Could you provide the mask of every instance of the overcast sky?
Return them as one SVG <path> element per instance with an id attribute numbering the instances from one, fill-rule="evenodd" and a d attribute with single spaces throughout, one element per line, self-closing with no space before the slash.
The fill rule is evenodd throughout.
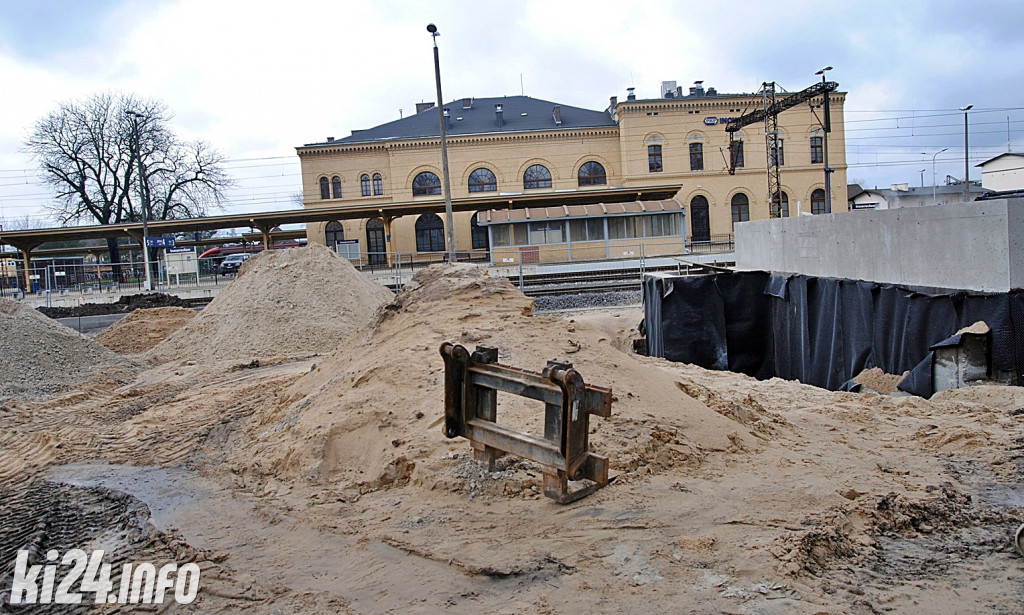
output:
<path id="1" fill-rule="evenodd" d="M 964 176 L 963 116 L 957 108 L 971 103 L 971 174 L 981 178 L 974 164 L 1008 150 L 1024 151 L 1024 3 L 1017 1 L 873 1 L 676 2 L 651 0 L 633 4 L 617 1 L 557 2 L 298 0 L 268 2 L 263 0 L 0 0 L 0 73 L 4 80 L 0 126 L 0 219 L 45 218 L 46 189 L 39 185 L 35 163 L 22 149 L 33 122 L 66 101 L 79 100 L 97 92 L 116 91 L 162 100 L 173 114 L 172 127 L 184 138 L 206 140 L 229 157 L 228 170 L 237 182 L 227 212 L 243 212 L 295 206 L 290 197 L 301 190 L 295 146 L 349 134 L 412 113 L 416 102 L 435 100 L 431 43 L 426 23 L 438 24 L 445 100 L 520 94 L 600 111 L 632 85 L 640 97 L 657 97 L 662 80 L 674 80 L 686 88 L 698 79 L 722 92 L 753 92 L 768 80 L 793 93 L 815 82 L 817 69 L 832 64 L 831 78 L 846 92 L 848 178 L 870 187 L 902 182 L 931 185 L 931 153 L 950 148 L 936 159 L 937 178 Z"/>

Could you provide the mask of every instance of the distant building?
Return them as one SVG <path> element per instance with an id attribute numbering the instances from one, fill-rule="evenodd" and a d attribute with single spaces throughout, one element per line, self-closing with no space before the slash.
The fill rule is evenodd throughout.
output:
<path id="1" fill-rule="evenodd" d="M 888 189 L 871 188 L 866 190 L 857 184 L 848 186 L 848 198 L 850 210 L 879 210 L 938 205 L 951 205 L 963 203 L 963 185 L 959 184 L 935 186 L 933 196 L 933 187 L 912 187 L 907 184 L 894 184 Z M 986 191 L 981 187 L 972 183 L 970 187 L 970 195 L 972 201 L 984 195 Z"/>
<path id="2" fill-rule="evenodd" d="M 1019 191 L 1024 190 L 1024 154 L 1008 152 L 994 157 L 976 165 L 982 171 L 982 186 L 988 190 L 998 192 Z"/>
<path id="3" fill-rule="evenodd" d="M 758 94 L 722 94 L 698 84 L 687 92 L 666 81 L 659 99 L 637 99 L 631 90 L 623 102 L 612 96 L 607 110 L 595 111 L 524 96 L 458 99 L 445 105 L 452 199 L 486 199 L 491 204 L 475 212 L 455 212 L 455 249 L 482 254 L 501 247 L 501 263 L 564 258 L 621 258 L 625 253 L 680 254 L 688 242 L 707 242 L 722 237 L 730 239 L 735 222 L 769 217 L 765 125 L 753 124 L 736 133 L 736 171 L 729 174 L 729 137 L 724 124 L 764 105 Z M 395 252 L 423 255 L 445 251 L 444 218 L 435 214 L 399 215 L 394 204 L 442 199 L 438 112 L 432 103 L 418 103 L 415 114 L 343 137 L 296 147 L 302 171 L 304 205 L 309 208 L 343 205 L 379 207 L 380 216 L 361 220 L 340 220 L 307 226 L 308 241 L 336 246 L 338 241 L 357 241 L 361 258 L 383 263 Z M 823 141 L 819 110 L 805 104 L 778 115 L 783 215 L 829 212 L 824 188 Z M 557 196 L 621 188 L 679 185 L 683 187 L 669 200 L 629 207 L 561 209 Z M 832 210 L 847 211 L 847 202 L 835 188 L 847 184 L 843 110 L 845 93 L 830 94 L 833 131 L 828 135 L 829 163 L 834 168 Z M 556 208 L 513 215 L 494 208 L 495 196 L 546 194 L 555 198 Z"/>

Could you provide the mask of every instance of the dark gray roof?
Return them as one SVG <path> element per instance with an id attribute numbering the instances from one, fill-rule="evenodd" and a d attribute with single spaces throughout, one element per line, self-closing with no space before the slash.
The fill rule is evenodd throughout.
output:
<path id="1" fill-rule="evenodd" d="M 464 108 L 463 98 L 444 105 L 449 111 L 449 123 L 445 130 L 449 136 L 509 132 L 519 132 L 615 126 L 615 122 L 607 112 L 584 109 L 523 96 L 471 99 L 471 108 Z M 329 144 L 352 144 L 374 142 L 393 139 L 413 139 L 439 137 L 438 112 L 436 106 L 413 115 L 368 129 L 354 132 L 351 136 L 335 140 Z M 495 107 L 502 104 L 502 127 L 498 126 Z M 553 111 L 557 106 L 560 110 L 561 124 L 556 124 Z M 328 145 L 321 142 L 309 144 L 305 146 Z"/>

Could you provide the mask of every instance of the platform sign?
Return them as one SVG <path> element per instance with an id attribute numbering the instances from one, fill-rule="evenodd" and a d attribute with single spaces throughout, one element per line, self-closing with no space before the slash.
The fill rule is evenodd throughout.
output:
<path id="1" fill-rule="evenodd" d="M 359 240 L 341 240 L 336 243 L 336 252 L 341 256 L 345 258 L 354 260 L 360 258 Z"/>
<path id="2" fill-rule="evenodd" d="M 175 238 L 171 236 L 164 236 L 160 237 L 148 237 L 145 244 L 149 247 L 166 248 L 176 247 Z"/>
<path id="3" fill-rule="evenodd" d="M 176 283 L 180 283 L 180 276 L 184 275 L 195 276 L 198 278 L 199 273 L 198 264 L 195 247 L 190 246 L 188 247 L 170 247 L 164 250 L 164 258 L 165 272 L 169 280 L 171 276 L 175 276 Z"/>

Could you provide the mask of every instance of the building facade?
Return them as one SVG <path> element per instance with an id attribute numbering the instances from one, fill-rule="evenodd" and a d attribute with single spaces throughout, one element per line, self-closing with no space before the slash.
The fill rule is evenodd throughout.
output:
<path id="1" fill-rule="evenodd" d="M 765 125 L 753 124 L 734 134 L 733 148 L 724 126 L 732 119 L 763 106 L 759 94 L 722 94 L 696 86 L 686 94 L 667 81 L 660 99 L 636 99 L 631 90 L 623 102 L 613 97 L 605 111 L 583 109 L 523 96 L 457 100 L 444 107 L 452 199 L 486 199 L 491 203 L 477 212 L 457 212 L 454 219 L 456 250 L 486 254 L 491 247 L 502 248 L 501 262 L 517 262 L 524 253 L 553 261 L 570 252 L 575 237 L 592 247 L 598 243 L 629 239 L 641 247 L 659 244 L 658 253 L 684 253 L 687 245 L 731 237 L 735 222 L 769 217 Z M 389 205 L 442 198 L 438 110 L 433 105 L 420 103 L 416 114 L 341 138 L 299 146 L 305 206 L 379 205 L 379 217 L 308 225 L 308 240 L 334 246 L 338 241 L 357 242 L 363 260 L 387 262 L 386 253 L 425 255 L 445 251 L 444 216 L 429 214 L 395 217 L 389 213 Z M 829 95 L 833 131 L 827 136 L 829 164 L 833 168 L 831 208 L 825 187 L 821 100 L 785 111 L 778 117 L 780 170 L 783 196 L 782 215 L 847 211 L 843 92 Z M 591 222 L 575 224 L 567 207 L 564 217 L 547 215 L 544 220 L 517 219 L 493 210 L 494 197 L 549 193 L 554 198 L 565 193 L 681 184 L 669 212 L 640 206 L 600 215 L 592 208 L 584 214 Z M 623 257 L 608 250 L 575 251 L 596 258 Z"/>
<path id="2" fill-rule="evenodd" d="M 975 166 L 981 169 L 982 177 L 981 183 L 984 188 L 991 191 L 1002 192 L 1019 191 L 1024 190 L 1024 153 L 1006 152 L 985 161 Z"/>

